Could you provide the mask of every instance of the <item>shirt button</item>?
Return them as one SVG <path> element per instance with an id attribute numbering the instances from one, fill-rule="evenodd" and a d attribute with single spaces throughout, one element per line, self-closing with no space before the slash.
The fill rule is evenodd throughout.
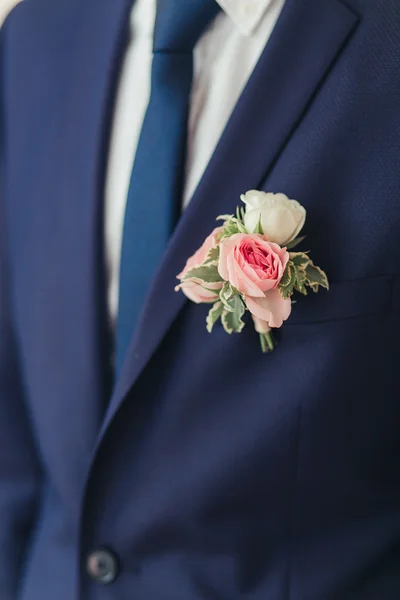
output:
<path id="1" fill-rule="evenodd" d="M 89 576 L 95 581 L 99 583 L 106 584 L 112 583 L 117 578 L 119 571 L 119 562 L 117 556 L 111 551 L 105 548 L 100 548 L 95 550 L 88 555 L 86 565 Z"/>

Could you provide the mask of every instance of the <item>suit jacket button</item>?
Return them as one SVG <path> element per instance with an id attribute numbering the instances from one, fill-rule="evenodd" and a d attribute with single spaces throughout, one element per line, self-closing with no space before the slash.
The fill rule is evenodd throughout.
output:
<path id="1" fill-rule="evenodd" d="M 111 550 L 104 548 L 100 548 L 91 552 L 88 556 L 86 565 L 89 576 L 95 581 L 99 583 L 106 584 L 112 583 L 118 575 L 119 571 L 119 562 L 117 556 Z"/>

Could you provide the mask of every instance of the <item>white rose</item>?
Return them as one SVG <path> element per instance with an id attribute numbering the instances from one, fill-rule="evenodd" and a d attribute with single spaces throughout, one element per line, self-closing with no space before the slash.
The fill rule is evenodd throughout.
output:
<path id="1" fill-rule="evenodd" d="M 251 190 L 240 197 L 246 206 L 244 220 L 245 227 L 251 233 L 255 231 L 260 220 L 263 231 L 269 240 L 283 246 L 293 240 L 299 233 L 303 227 L 306 216 L 306 210 L 298 201 L 289 199 L 286 195 L 281 193 L 275 194 L 255 190 Z"/>

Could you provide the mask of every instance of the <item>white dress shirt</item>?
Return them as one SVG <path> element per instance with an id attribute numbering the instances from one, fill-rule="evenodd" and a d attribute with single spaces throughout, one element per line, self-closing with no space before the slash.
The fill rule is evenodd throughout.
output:
<path id="1" fill-rule="evenodd" d="M 186 206 L 196 188 L 235 105 L 271 34 L 286 0 L 218 0 L 222 10 L 200 39 L 194 50 L 194 75 L 191 94 L 186 165 L 186 180 L 182 201 Z M 143 119 L 150 95 L 150 85 L 153 33 L 156 10 L 156 0 L 136 0 L 131 13 L 130 26 L 130 39 L 123 62 L 117 94 L 110 143 L 108 166 L 105 189 L 105 236 L 108 284 L 108 304 L 111 323 L 115 322 L 118 307 L 119 273 L 123 222 L 130 177 Z"/>
<path id="2" fill-rule="evenodd" d="M 0 28 L 8 14 L 11 10 L 20 0 L 0 0 Z"/>

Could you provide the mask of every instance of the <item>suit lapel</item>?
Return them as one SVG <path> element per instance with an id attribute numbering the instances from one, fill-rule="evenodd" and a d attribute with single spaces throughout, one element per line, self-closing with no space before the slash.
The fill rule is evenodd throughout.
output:
<path id="1" fill-rule="evenodd" d="M 187 257 L 192 254 L 215 225 L 217 214 L 233 212 L 239 201 L 240 194 L 249 189 L 260 187 L 301 119 L 357 23 L 357 16 L 339 0 L 287 0 L 276 27 L 235 109 L 205 173 L 188 207 L 179 222 L 148 295 L 102 428 L 104 432 L 124 397 L 144 368 L 185 302 L 185 296 L 174 292 L 177 274 L 182 268 Z"/>
<path id="2" fill-rule="evenodd" d="M 90 454 L 103 416 L 107 390 L 111 389 L 111 373 L 106 315 L 104 266 L 102 236 L 102 214 L 103 184 L 107 152 L 107 141 L 116 77 L 125 42 L 130 4 L 130 0 L 99 0 L 95 2 L 83 3 L 83 7 L 71 7 L 71 39 L 73 43 L 69 51 L 68 63 L 73 65 L 68 94 L 60 105 L 60 120 L 64 128 L 59 138 L 62 149 L 60 162 L 54 166 L 55 177 L 64 184 L 58 187 L 59 205 L 62 211 L 63 234 L 58 243 L 63 245 L 59 253 L 65 259 L 65 289 L 60 291 L 59 301 L 62 305 L 59 313 L 75 324 L 67 330 L 70 347 L 76 349 L 71 355 L 71 373 L 81 373 L 82 385 L 86 392 L 85 402 L 82 406 L 82 397 L 71 398 L 71 414 L 79 414 L 79 428 L 85 433 L 75 440 L 81 455 Z M 73 408 L 74 400 L 80 404 Z"/>

